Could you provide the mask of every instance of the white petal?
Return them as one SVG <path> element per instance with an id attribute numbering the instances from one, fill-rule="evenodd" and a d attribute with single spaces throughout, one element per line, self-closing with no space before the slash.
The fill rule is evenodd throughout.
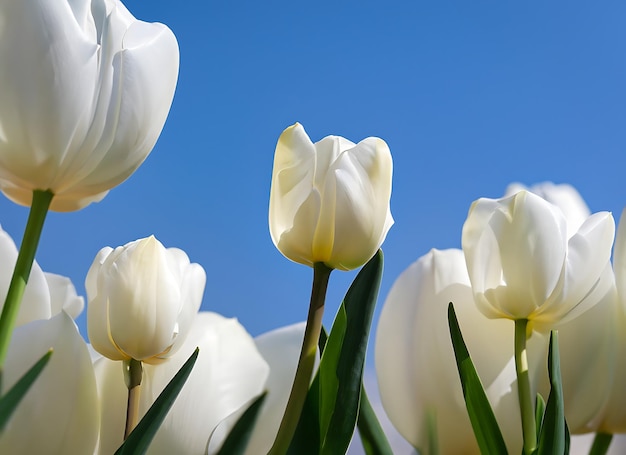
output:
<path id="1" fill-rule="evenodd" d="M 51 316 L 50 296 L 44 273 L 36 262 L 34 262 L 24 294 L 17 318 L 16 325 L 19 326 L 40 319 L 47 319 Z M 0 310 L 3 308 L 17 258 L 18 252 L 14 242 L 8 234 L 0 228 L 0 266 Z"/>
<path id="2" fill-rule="evenodd" d="M 92 37 L 95 30 L 92 22 L 89 27 L 82 6 L 73 12 L 68 2 L 51 3 L 40 0 L 26 0 L 18 2 L 4 2 L 0 10 L 0 44 L 0 60 L 4 63 L 0 68 L 0 84 L 3 88 L 0 95 L 0 178 L 15 182 L 18 186 L 29 189 L 41 189 L 56 188 L 59 168 L 65 163 L 74 159 L 77 152 L 74 141 L 80 142 L 85 135 L 91 118 L 97 69 L 97 44 Z M 75 12 L 83 16 L 76 20 Z"/>
<path id="3" fill-rule="evenodd" d="M 50 294 L 52 313 L 54 316 L 63 310 L 74 319 L 80 315 L 84 307 L 84 299 L 76 294 L 76 290 L 73 284 L 69 278 L 55 274 L 45 272 L 45 276 L 48 286 Z"/>
<path id="4" fill-rule="evenodd" d="M 600 212 L 589 217 L 583 224 L 579 230 L 568 242 L 568 251 L 561 292 L 553 296 L 554 305 L 546 305 L 546 315 L 540 310 L 538 314 L 537 321 L 560 319 L 566 314 L 571 318 L 585 311 L 597 303 L 597 300 L 585 298 L 599 285 L 604 285 L 604 288 L 597 291 L 597 297 L 601 298 L 612 285 L 612 279 L 608 282 L 600 279 L 610 259 L 615 229 L 613 217 L 607 212 Z"/>
<path id="5" fill-rule="evenodd" d="M 591 213 L 586 203 L 577 190 L 572 186 L 568 184 L 555 184 L 551 182 L 545 182 L 536 184 L 529 188 L 517 183 L 512 184 L 507 187 L 506 196 L 510 196 L 522 190 L 528 190 L 538 195 L 549 202 L 557 206 L 563 213 L 567 221 L 568 238 L 575 234 L 583 223 L 591 214 Z"/>
<path id="6" fill-rule="evenodd" d="M 277 248 L 288 258 L 297 262 L 310 261 L 310 251 L 313 235 L 319 214 L 319 195 L 313 189 L 315 162 L 315 148 L 301 124 L 297 123 L 283 131 L 279 139 L 275 151 L 270 195 L 269 212 L 269 226 L 272 239 Z"/>
<path id="7" fill-rule="evenodd" d="M 332 165 L 326 178 L 319 221 L 314 240 L 314 256 L 331 267 L 343 270 L 351 270 L 364 264 L 374 255 L 384 240 L 388 230 L 393 223 L 389 208 L 389 202 L 391 194 L 392 161 L 389 149 L 385 142 L 377 138 L 368 138 L 342 153 Z"/>

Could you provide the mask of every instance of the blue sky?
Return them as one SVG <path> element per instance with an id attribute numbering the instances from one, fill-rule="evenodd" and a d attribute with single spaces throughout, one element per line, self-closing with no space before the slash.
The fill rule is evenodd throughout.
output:
<path id="1" fill-rule="evenodd" d="M 461 228 L 471 202 L 482 196 L 499 197 L 511 181 L 530 184 L 547 180 L 574 184 L 594 211 L 611 210 L 617 219 L 626 201 L 626 5 L 622 2 L 433 2 L 214 2 L 127 0 L 126 5 L 137 18 L 166 23 L 178 37 L 181 55 L 179 83 L 170 114 L 157 146 L 140 169 L 102 201 L 76 213 L 49 214 L 37 257 L 44 270 L 69 275 L 84 296 L 84 277 L 98 250 L 153 234 L 166 245 L 182 248 L 207 270 L 208 279 L 202 309 L 238 318 L 253 335 L 305 319 L 312 275 L 310 268 L 289 262 L 273 246 L 266 223 L 274 146 L 282 130 L 298 120 L 315 142 L 332 133 L 356 142 L 370 135 L 386 139 L 394 159 L 392 212 L 396 222 L 383 246 L 386 261 L 378 312 L 393 281 L 408 265 L 432 248 L 460 247 Z M 19 244 L 28 211 L 0 198 L 0 222 Z M 333 272 L 325 317 L 328 325 L 355 273 Z M 85 334 L 84 316 L 78 321 Z"/>

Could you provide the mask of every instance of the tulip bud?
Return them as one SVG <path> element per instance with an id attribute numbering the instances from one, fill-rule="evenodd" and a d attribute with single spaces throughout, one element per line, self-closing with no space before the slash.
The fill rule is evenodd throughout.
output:
<path id="1" fill-rule="evenodd" d="M 329 136 L 316 143 L 312 143 L 302 126 L 297 122 L 282 133 L 276 145 L 269 206 L 269 224 L 272 240 L 281 253 L 292 261 L 311 266 L 318 262 L 335 269 L 349 270 L 362 266 L 373 256 L 382 244 L 393 221 L 389 207 L 392 178 L 392 160 L 388 146 L 382 139 L 370 137 L 356 144 L 338 136 Z"/>
<path id="2" fill-rule="evenodd" d="M 557 323 L 572 319 L 596 303 L 598 299 L 586 299 L 592 290 L 600 296 L 605 295 L 611 283 L 600 279 L 610 256 L 615 227 L 612 215 L 606 211 L 589 216 L 573 236 L 568 236 L 566 219 L 561 210 L 533 193 L 521 191 L 513 196 L 496 200 L 483 198 L 473 203 L 463 228 L 462 243 L 470 279 L 476 303 L 481 311 L 490 318 L 527 319 L 536 330 L 548 330 Z M 599 284 L 606 285 L 605 289 L 598 289 Z"/>
<path id="3" fill-rule="evenodd" d="M 172 354 L 183 341 L 200 306 L 206 278 L 204 270 L 197 264 L 190 264 L 188 257 L 183 251 L 175 248 L 166 249 L 153 235 L 127 244 L 114 250 L 108 247 L 100 250 L 87 275 L 86 284 L 88 299 L 88 311 L 87 318 L 89 339 L 94 348 L 103 355 L 113 360 L 128 360 L 132 359 L 153 363 Z"/>
<path id="4" fill-rule="evenodd" d="M 172 32 L 162 24 L 151 24 L 136 20 L 119 0 L 93 0 L 71 1 L 24 0 L 0 2 L 0 135 L 0 189 L 7 197 L 22 205 L 31 205 L 33 190 L 50 190 L 54 195 L 50 209 L 58 211 L 73 211 L 102 199 L 110 189 L 128 178 L 145 159 L 155 144 L 164 124 L 172 101 L 178 74 L 179 53 L 177 42 Z"/>

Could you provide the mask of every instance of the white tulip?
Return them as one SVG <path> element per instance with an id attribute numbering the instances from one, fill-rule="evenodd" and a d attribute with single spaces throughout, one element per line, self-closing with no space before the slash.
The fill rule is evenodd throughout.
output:
<path id="1" fill-rule="evenodd" d="M 162 24 L 152 24 L 136 20 L 119 0 L 21 0 L 0 2 L 0 148 L 0 190 L 15 202 L 27 206 L 31 204 L 33 190 L 50 190 L 54 195 L 50 209 L 60 211 L 72 211 L 102 199 L 110 189 L 128 178 L 145 159 L 155 144 L 164 124 L 172 101 L 178 74 L 179 55 L 177 42 L 172 32 Z"/>
<path id="2" fill-rule="evenodd" d="M 157 362 L 170 355 L 183 343 L 201 303 L 206 277 L 203 268 L 197 264 L 191 264 L 187 255 L 181 250 L 174 248 L 166 249 L 153 235 L 114 249 L 107 247 L 99 252 L 88 273 L 85 283 L 88 297 L 88 309 L 87 318 L 89 339 L 94 349 L 112 360 L 138 360 L 149 363 Z"/>
<path id="3" fill-rule="evenodd" d="M 467 414 L 449 332 L 447 312 L 449 302 L 453 302 L 462 333 L 498 421 L 510 453 L 519 453 L 522 447 L 520 413 L 518 404 L 517 383 L 513 354 L 513 322 L 504 320 L 490 320 L 478 311 L 474 303 L 462 251 L 458 250 L 432 250 L 402 273 L 392 287 L 382 309 L 377 329 L 375 351 L 376 368 L 382 403 L 387 414 L 398 431 L 418 450 L 428 450 L 427 426 L 429 419 L 436 421 L 440 454 L 478 454 L 478 448 Z M 543 357 L 536 354 L 536 347 L 545 345 L 544 338 L 537 334 L 529 342 L 529 361 L 533 366 Z"/>
<path id="4" fill-rule="evenodd" d="M 272 240 L 281 253 L 292 261 L 311 266 L 318 262 L 335 269 L 350 270 L 365 264 L 379 249 L 393 223 L 389 205 L 390 201 L 392 180 L 392 159 L 388 146 L 382 139 L 370 137 L 356 144 L 342 137 L 329 136 L 316 143 L 312 143 L 301 124 L 296 123 L 282 133 L 277 143 L 274 160 L 269 209 L 269 224 Z"/>
<path id="5" fill-rule="evenodd" d="M 218 424 L 233 414 L 242 412 L 245 406 L 263 391 L 269 370 L 268 365 L 259 353 L 252 338 L 235 319 L 227 319 L 215 313 L 201 312 L 196 316 L 186 341 L 172 357 L 157 365 L 144 365 L 139 412 L 141 418 L 196 347 L 199 347 L 199 354 L 191 374 L 157 433 L 147 454 L 169 454 L 204 455 L 211 435 Z M 121 364 L 102 357 L 95 365 L 102 410 L 102 424 L 100 436 L 100 454 L 112 454 L 123 441 L 128 391 L 124 382 Z M 229 419 L 212 438 L 211 445 L 219 446 L 234 423 Z"/>
<path id="6" fill-rule="evenodd" d="M 612 215 L 606 211 L 589 216 L 575 234 L 568 238 L 566 219 L 561 210 L 533 193 L 522 190 L 513 196 L 496 200 L 483 198 L 473 203 L 463 228 L 462 243 L 475 300 L 481 311 L 490 318 L 525 319 L 537 330 L 548 330 L 556 324 L 574 318 L 596 303 L 597 299 L 586 299 L 592 290 L 602 296 L 611 284 L 600 279 L 610 256 L 615 227 Z"/>

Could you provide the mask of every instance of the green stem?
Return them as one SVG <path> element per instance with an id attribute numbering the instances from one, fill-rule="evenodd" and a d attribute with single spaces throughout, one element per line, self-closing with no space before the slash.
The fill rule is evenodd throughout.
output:
<path id="1" fill-rule="evenodd" d="M 317 346 L 322 326 L 322 319 L 328 282 L 332 269 L 321 263 L 315 263 L 313 281 L 310 304 L 301 352 L 289 400 L 273 445 L 268 455 L 282 455 L 286 454 L 296 429 L 305 402 L 309 387 L 315 361 Z"/>
<path id="2" fill-rule="evenodd" d="M 599 432 L 595 436 L 593 444 L 590 450 L 589 455 L 605 455 L 607 452 L 611 443 L 613 436 L 612 434 Z"/>
<path id="3" fill-rule="evenodd" d="M 142 364 L 139 360 L 132 359 L 128 361 L 124 361 L 124 368 L 125 380 L 128 390 L 127 412 L 124 439 L 125 440 L 136 426 L 138 422 L 139 406 L 142 377 L 143 373 Z"/>
<path id="4" fill-rule="evenodd" d="M 519 320 L 515 320 L 515 361 L 518 384 L 518 393 L 522 425 L 523 437 L 523 453 L 529 455 L 535 450 L 537 443 L 536 426 L 533 405 L 533 400 L 531 394 L 526 346 L 526 332 L 528 320 L 524 319 Z"/>
<path id="5" fill-rule="evenodd" d="M 3 369 L 13 331 L 26 285 L 27 284 L 44 223 L 53 195 L 49 190 L 34 190 L 32 203 L 22 242 L 0 319 L 0 372 Z"/>

